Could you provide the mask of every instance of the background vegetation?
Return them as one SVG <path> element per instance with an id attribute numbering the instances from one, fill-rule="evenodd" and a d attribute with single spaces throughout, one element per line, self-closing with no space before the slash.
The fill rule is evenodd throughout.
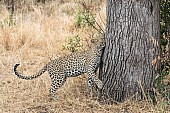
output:
<path id="1" fill-rule="evenodd" d="M 74 112 L 106 113 L 113 112 L 111 113 L 128 112 L 133 113 L 146 112 L 158 112 L 162 113 L 166 112 L 170 112 L 170 77 L 169 73 L 170 69 L 170 60 L 169 62 L 170 53 L 170 0 L 161 0 L 160 22 L 161 28 L 161 69 L 160 75 L 158 75 L 155 81 L 155 88 L 157 104 L 155 105 L 149 103 L 147 99 L 143 101 L 138 102 L 127 100 L 127 102 L 110 105 L 103 105 L 97 101 L 97 95 L 91 96 L 88 94 L 86 84 L 86 76 L 83 75 L 79 77 L 68 79 L 66 83 L 58 92 L 58 94 L 60 99 L 56 102 L 51 101 L 49 95 L 50 79 L 47 73 L 37 79 L 30 81 L 21 80 L 14 76 L 12 69 L 15 63 L 21 63 L 20 70 L 23 70 L 22 74 L 31 75 L 36 72 L 45 64 L 51 60 L 72 52 L 80 50 L 85 50 L 91 46 L 89 39 L 94 37 L 99 36 L 100 32 L 104 32 L 100 29 L 105 29 L 106 11 L 106 4 L 104 0 L 31 0 L 33 1 L 25 0 L 14 0 L 14 8 L 9 4 L 8 0 L 0 0 L 0 112 L 4 113 L 7 112 L 30 112 L 56 112 L 67 113 Z M 91 26 L 96 26 L 97 30 Z"/>
<path id="2" fill-rule="evenodd" d="M 165 100 L 163 101 L 168 105 L 170 105 L 170 0 L 163 0 L 161 1 L 160 18 L 160 25 L 161 41 L 161 70 L 160 74 L 157 79 L 156 77 L 155 83 L 156 89 L 160 92 L 158 93 L 162 94 Z"/>

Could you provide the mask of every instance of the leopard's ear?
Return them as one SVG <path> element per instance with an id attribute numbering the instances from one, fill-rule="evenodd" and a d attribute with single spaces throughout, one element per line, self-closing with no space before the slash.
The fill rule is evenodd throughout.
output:
<path id="1" fill-rule="evenodd" d="M 91 38 L 91 43 L 95 44 L 99 42 L 99 40 L 94 38 L 92 40 Z"/>
<path id="2" fill-rule="evenodd" d="M 104 38 L 99 38 L 101 37 L 97 38 L 93 38 L 89 41 L 91 41 L 91 43 L 96 44 L 103 42 L 104 42 Z"/>

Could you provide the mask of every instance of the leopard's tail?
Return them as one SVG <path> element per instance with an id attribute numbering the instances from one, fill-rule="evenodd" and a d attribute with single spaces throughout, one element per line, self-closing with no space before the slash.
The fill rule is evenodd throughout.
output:
<path id="1" fill-rule="evenodd" d="M 43 74 L 43 73 L 47 71 L 47 65 L 45 66 L 40 70 L 39 71 L 39 72 L 34 75 L 30 76 L 24 76 L 20 74 L 17 72 L 17 67 L 21 64 L 15 64 L 14 68 L 15 76 L 16 74 L 19 78 L 29 80 L 36 78 Z"/>

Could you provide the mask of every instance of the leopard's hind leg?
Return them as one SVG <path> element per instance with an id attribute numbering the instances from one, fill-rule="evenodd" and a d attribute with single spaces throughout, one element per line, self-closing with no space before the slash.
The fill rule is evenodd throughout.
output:
<path id="1" fill-rule="evenodd" d="M 52 83 L 51 86 L 50 93 L 54 101 L 57 101 L 58 99 L 58 95 L 57 97 L 56 92 L 65 82 L 66 80 L 66 76 L 65 78 L 64 74 L 60 73 L 52 73 L 53 76 L 51 76 Z"/>

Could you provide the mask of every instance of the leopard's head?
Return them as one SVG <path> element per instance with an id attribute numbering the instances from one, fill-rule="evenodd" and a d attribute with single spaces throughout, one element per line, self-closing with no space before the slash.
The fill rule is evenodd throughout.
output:
<path id="1" fill-rule="evenodd" d="M 100 38 L 102 37 L 98 38 L 91 39 L 91 43 L 93 44 L 93 49 L 95 49 L 95 51 L 99 54 L 101 54 L 102 53 L 105 46 L 105 43 L 104 38 Z"/>

